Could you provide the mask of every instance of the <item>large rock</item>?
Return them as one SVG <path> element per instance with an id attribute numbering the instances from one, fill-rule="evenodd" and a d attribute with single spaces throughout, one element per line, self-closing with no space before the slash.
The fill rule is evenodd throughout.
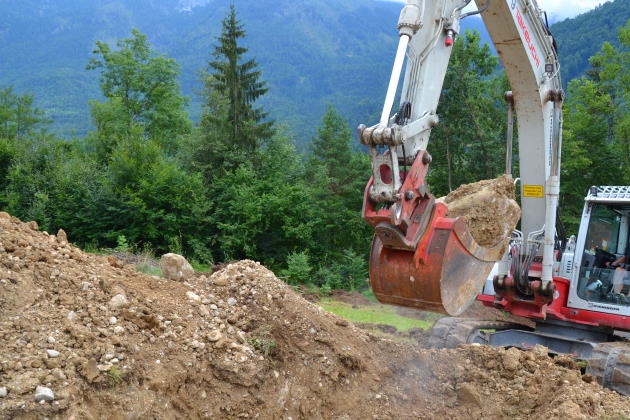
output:
<path id="1" fill-rule="evenodd" d="M 170 280 L 181 281 L 193 275 L 194 271 L 192 267 L 184 257 L 180 255 L 172 253 L 168 253 L 163 255 L 160 260 L 160 265 L 163 275 Z"/>

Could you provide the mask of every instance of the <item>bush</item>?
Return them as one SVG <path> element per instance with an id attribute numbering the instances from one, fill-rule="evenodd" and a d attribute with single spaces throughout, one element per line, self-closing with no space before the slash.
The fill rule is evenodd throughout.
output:
<path id="1" fill-rule="evenodd" d="M 309 257 L 307 253 L 303 252 L 295 252 L 288 255 L 287 260 L 287 269 L 283 270 L 282 276 L 287 278 L 289 284 L 305 284 L 309 282 L 312 270 L 309 261 Z"/>

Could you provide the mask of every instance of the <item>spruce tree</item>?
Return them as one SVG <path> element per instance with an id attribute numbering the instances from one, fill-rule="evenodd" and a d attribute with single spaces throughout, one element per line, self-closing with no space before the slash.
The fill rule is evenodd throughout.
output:
<path id="1" fill-rule="evenodd" d="M 255 101 L 268 91 L 265 81 L 261 80 L 261 72 L 256 61 L 252 59 L 245 61 L 244 56 L 249 50 L 238 43 L 246 35 L 243 26 L 237 18 L 237 13 L 233 5 L 222 23 L 222 34 L 217 38 L 219 42 L 213 53 L 213 60 L 209 62 L 209 74 L 205 77 L 204 84 L 207 100 L 207 108 L 202 121 L 203 134 L 207 141 L 220 141 L 225 147 L 217 148 L 224 151 L 233 151 L 235 147 L 247 153 L 255 152 L 262 141 L 271 138 L 274 133 L 272 121 L 268 119 L 268 114 L 259 107 L 254 107 Z M 216 146 L 209 149 L 218 151 Z"/>

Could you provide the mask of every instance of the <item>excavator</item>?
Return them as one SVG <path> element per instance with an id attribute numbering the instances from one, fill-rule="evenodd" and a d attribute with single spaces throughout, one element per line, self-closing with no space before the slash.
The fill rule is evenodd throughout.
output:
<path id="1" fill-rule="evenodd" d="M 625 340 L 630 326 L 630 265 L 630 186 L 592 186 L 587 194 L 578 235 L 566 239 L 557 212 L 560 188 L 563 92 L 556 44 L 548 26 L 546 15 L 534 0 L 476 0 L 477 11 L 467 11 L 472 0 L 407 0 L 398 20 L 399 42 L 379 124 L 358 126 L 358 139 L 369 151 L 373 171 L 364 193 L 362 216 L 375 230 L 370 253 L 370 285 L 379 302 L 449 315 L 437 321 L 430 332 L 429 342 L 436 347 L 453 347 L 466 342 L 527 349 L 543 344 L 553 354 L 568 354 L 585 362 L 585 370 L 603 385 L 625 395 L 630 395 L 630 348 Z M 504 68 L 512 90 L 505 95 L 508 115 L 505 174 L 512 180 L 514 118 L 517 123 L 520 172 L 513 181 L 520 191 L 521 225 L 496 246 L 482 246 L 475 241 L 462 217 L 448 217 L 448 207 L 430 193 L 427 177 L 432 158 L 428 151 L 431 129 L 440 123 L 437 108 L 454 42 L 460 31 L 461 20 L 479 14 L 489 33 Z M 527 319 L 527 323 L 497 322 L 459 317 L 477 300 L 488 306 Z M 391 115 L 396 97 L 400 96 L 398 111 Z"/>

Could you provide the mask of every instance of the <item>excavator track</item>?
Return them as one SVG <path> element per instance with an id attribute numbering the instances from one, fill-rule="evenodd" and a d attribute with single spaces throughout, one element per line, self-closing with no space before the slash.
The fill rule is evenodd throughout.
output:
<path id="1" fill-rule="evenodd" d="M 630 396 L 630 342 L 626 341 L 602 343 L 595 346 L 591 355 L 587 360 L 586 373 L 591 375 L 603 386 L 613 390 L 623 395 Z M 429 331 L 425 344 L 428 348 L 455 348 L 462 344 L 470 344 L 475 343 L 486 344 L 482 330 L 502 330 L 514 328 L 523 328 L 523 326 L 515 323 L 451 317 L 445 317 L 438 320 Z"/>
<path id="2" fill-rule="evenodd" d="M 594 376 L 601 385 L 611 389 L 623 395 L 630 395 L 630 343 L 626 342 L 615 342 L 613 343 L 601 343 L 594 348 L 591 356 L 587 361 L 586 373 Z"/>
<path id="3" fill-rule="evenodd" d="M 483 344 L 485 340 L 480 334 L 480 330 L 501 330 L 515 327 L 517 324 L 508 322 L 449 317 L 445 317 L 438 320 L 429 331 L 429 336 L 426 342 L 427 346 L 431 348 L 455 348 L 461 344 L 465 344 L 478 343 Z"/>

